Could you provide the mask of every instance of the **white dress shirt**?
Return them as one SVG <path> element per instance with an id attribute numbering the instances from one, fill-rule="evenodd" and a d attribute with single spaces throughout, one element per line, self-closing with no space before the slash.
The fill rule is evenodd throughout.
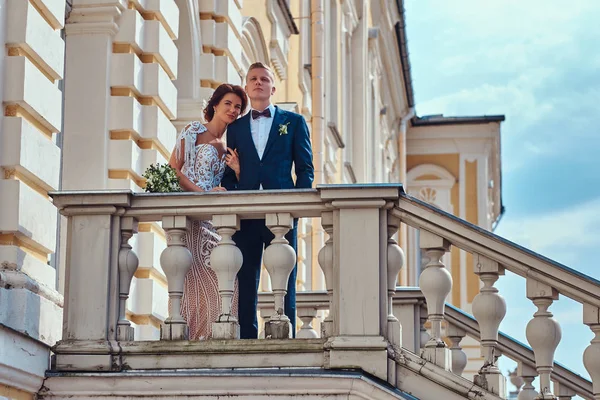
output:
<path id="1" fill-rule="evenodd" d="M 275 106 L 271 104 L 266 108 L 269 108 L 272 116 L 268 118 L 263 116 L 253 120 L 250 114 L 250 125 L 252 138 L 259 157 L 261 160 L 265 149 L 273 122 L 275 111 Z M 265 110 L 263 110 L 256 110 L 261 112 Z M 253 112 L 251 108 L 250 113 Z"/>

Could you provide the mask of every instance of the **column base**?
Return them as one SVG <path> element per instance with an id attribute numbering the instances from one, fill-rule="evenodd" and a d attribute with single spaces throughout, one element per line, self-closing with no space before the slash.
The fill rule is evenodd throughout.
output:
<path id="1" fill-rule="evenodd" d="M 388 317 L 387 324 L 387 339 L 393 346 L 402 347 L 402 328 L 399 320 L 395 319 L 389 319 Z"/>
<path id="2" fill-rule="evenodd" d="M 234 321 L 227 322 L 212 322 L 212 339 L 240 339 L 240 326 L 238 322 Z"/>
<path id="3" fill-rule="evenodd" d="M 321 338 L 328 338 L 333 336 L 333 321 L 331 320 L 325 319 L 321 324 Z"/>
<path id="4" fill-rule="evenodd" d="M 265 339 L 285 339 L 292 338 L 292 327 L 290 321 L 286 318 L 287 319 L 276 320 L 270 320 L 265 323 Z"/>
<path id="5" fill-rule="evenodd" d="M 480 372 L 480 374 L 475 375 L 473 380 L 475 384 L 487 390 L 488 391 L 503 397 L 506 389 L 506 378 L 500 373 L 490 373 Z"/>
<path id="6" fill-rule="evenodd" d="M 117 328 L 117 340 L 120 341 L 133 341 L 134 339 L 134 328 L 130 326 L 124 325 L 118 325 Z"/>
<path id="7" fill-rule="evenodd" d="M 189 328 L 186 323 L 174 322 L 164 323 L 160 324 L 160 340 L 189 340 Z"/>
<path id="8" fill-rule="evenodd" d="M 448 371 L 451 371 L 452 364 L 452 360 L 451 353 L 450 349 L 446 347 L 425 347 L 421 353 L 421 357 L 430 362 Z"/>
<path id="9" fill-rule="evenodd" d="M 392 377 L 388 375 L 387 343 L 382 336 L 336 336 L 328 339 L 325 348 L 328 352 L 328 357 L 326 356 L 325 369 L 354 368 L 359 368 L 385 381 Z"/>

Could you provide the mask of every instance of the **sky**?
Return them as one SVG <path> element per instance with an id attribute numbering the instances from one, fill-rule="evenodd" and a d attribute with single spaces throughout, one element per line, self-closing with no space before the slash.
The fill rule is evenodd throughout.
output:
<path id="1" fill-rule="evenodd" d="M 408 42 L 417 112 L 419 116 L 439 113 L 449 116 L 505 114 L 506 120 L 501 126 L 502 163 L 502 196 L 506 212 L 496 230 L 497 234 L 600 280 L 600 277 L 600 144 L 600 0 L 405 0 Z M 563 337 L 555 355 L 557 361 L 590 379 L 582 363 L 582 353 L 594 335 L 582 322 L 582 306 L 562 296 L 550 308 L 561 326 Z M 525 279 L 508 272 L 496 285 L 507 301 L 508 311 L 500 330 L 526 343 L 525 326 L 537 308 L 525 297 Z M 504 360 L 500 365 L 504 372 L 515 365 Z"/>

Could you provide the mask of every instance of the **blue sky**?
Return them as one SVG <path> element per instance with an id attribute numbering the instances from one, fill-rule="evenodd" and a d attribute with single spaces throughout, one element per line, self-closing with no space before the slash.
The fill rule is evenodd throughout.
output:
<path id="1" fill-rule="evenodd" d="M 600 30 L 598 24 L 600 1 L 596 0 L 422 0 L 405 0 L 410 57 L 418 115 L 436 114 L 463 115 L 504 114 L 507 118 L 502 127 L 503 201 L 507 211 L 496 233 L 600 280 L 600 155 Z M 558 361 L 588 377 L 582 362 L 583 351 L 593 336 L 588 327 L 582 324 L 582 306 L 562 297 L 551 308 L 562 327 L 563 338 L 555 356 Z M 508 273 L 497 285 L 507 301 L 509 311 L 500 329 L 525 343 L 525 325 L 536 309 L 525 296 L 525 279 Z M 504 362 L 501 366 L 505 370 L 514 364 Z"/>

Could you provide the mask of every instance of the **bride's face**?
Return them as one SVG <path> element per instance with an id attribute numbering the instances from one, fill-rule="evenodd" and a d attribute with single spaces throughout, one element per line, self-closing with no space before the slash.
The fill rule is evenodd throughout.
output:
<path id="1" fill-rule="evenodd" d="M 214 118 L 218 118 L 227 124 L 234 122 L 239 116 L 241 112 L 242 102 L 239 96 L 233 93 L 227 93 L 220 101 L 215 108 L 215 113 Z"/>

